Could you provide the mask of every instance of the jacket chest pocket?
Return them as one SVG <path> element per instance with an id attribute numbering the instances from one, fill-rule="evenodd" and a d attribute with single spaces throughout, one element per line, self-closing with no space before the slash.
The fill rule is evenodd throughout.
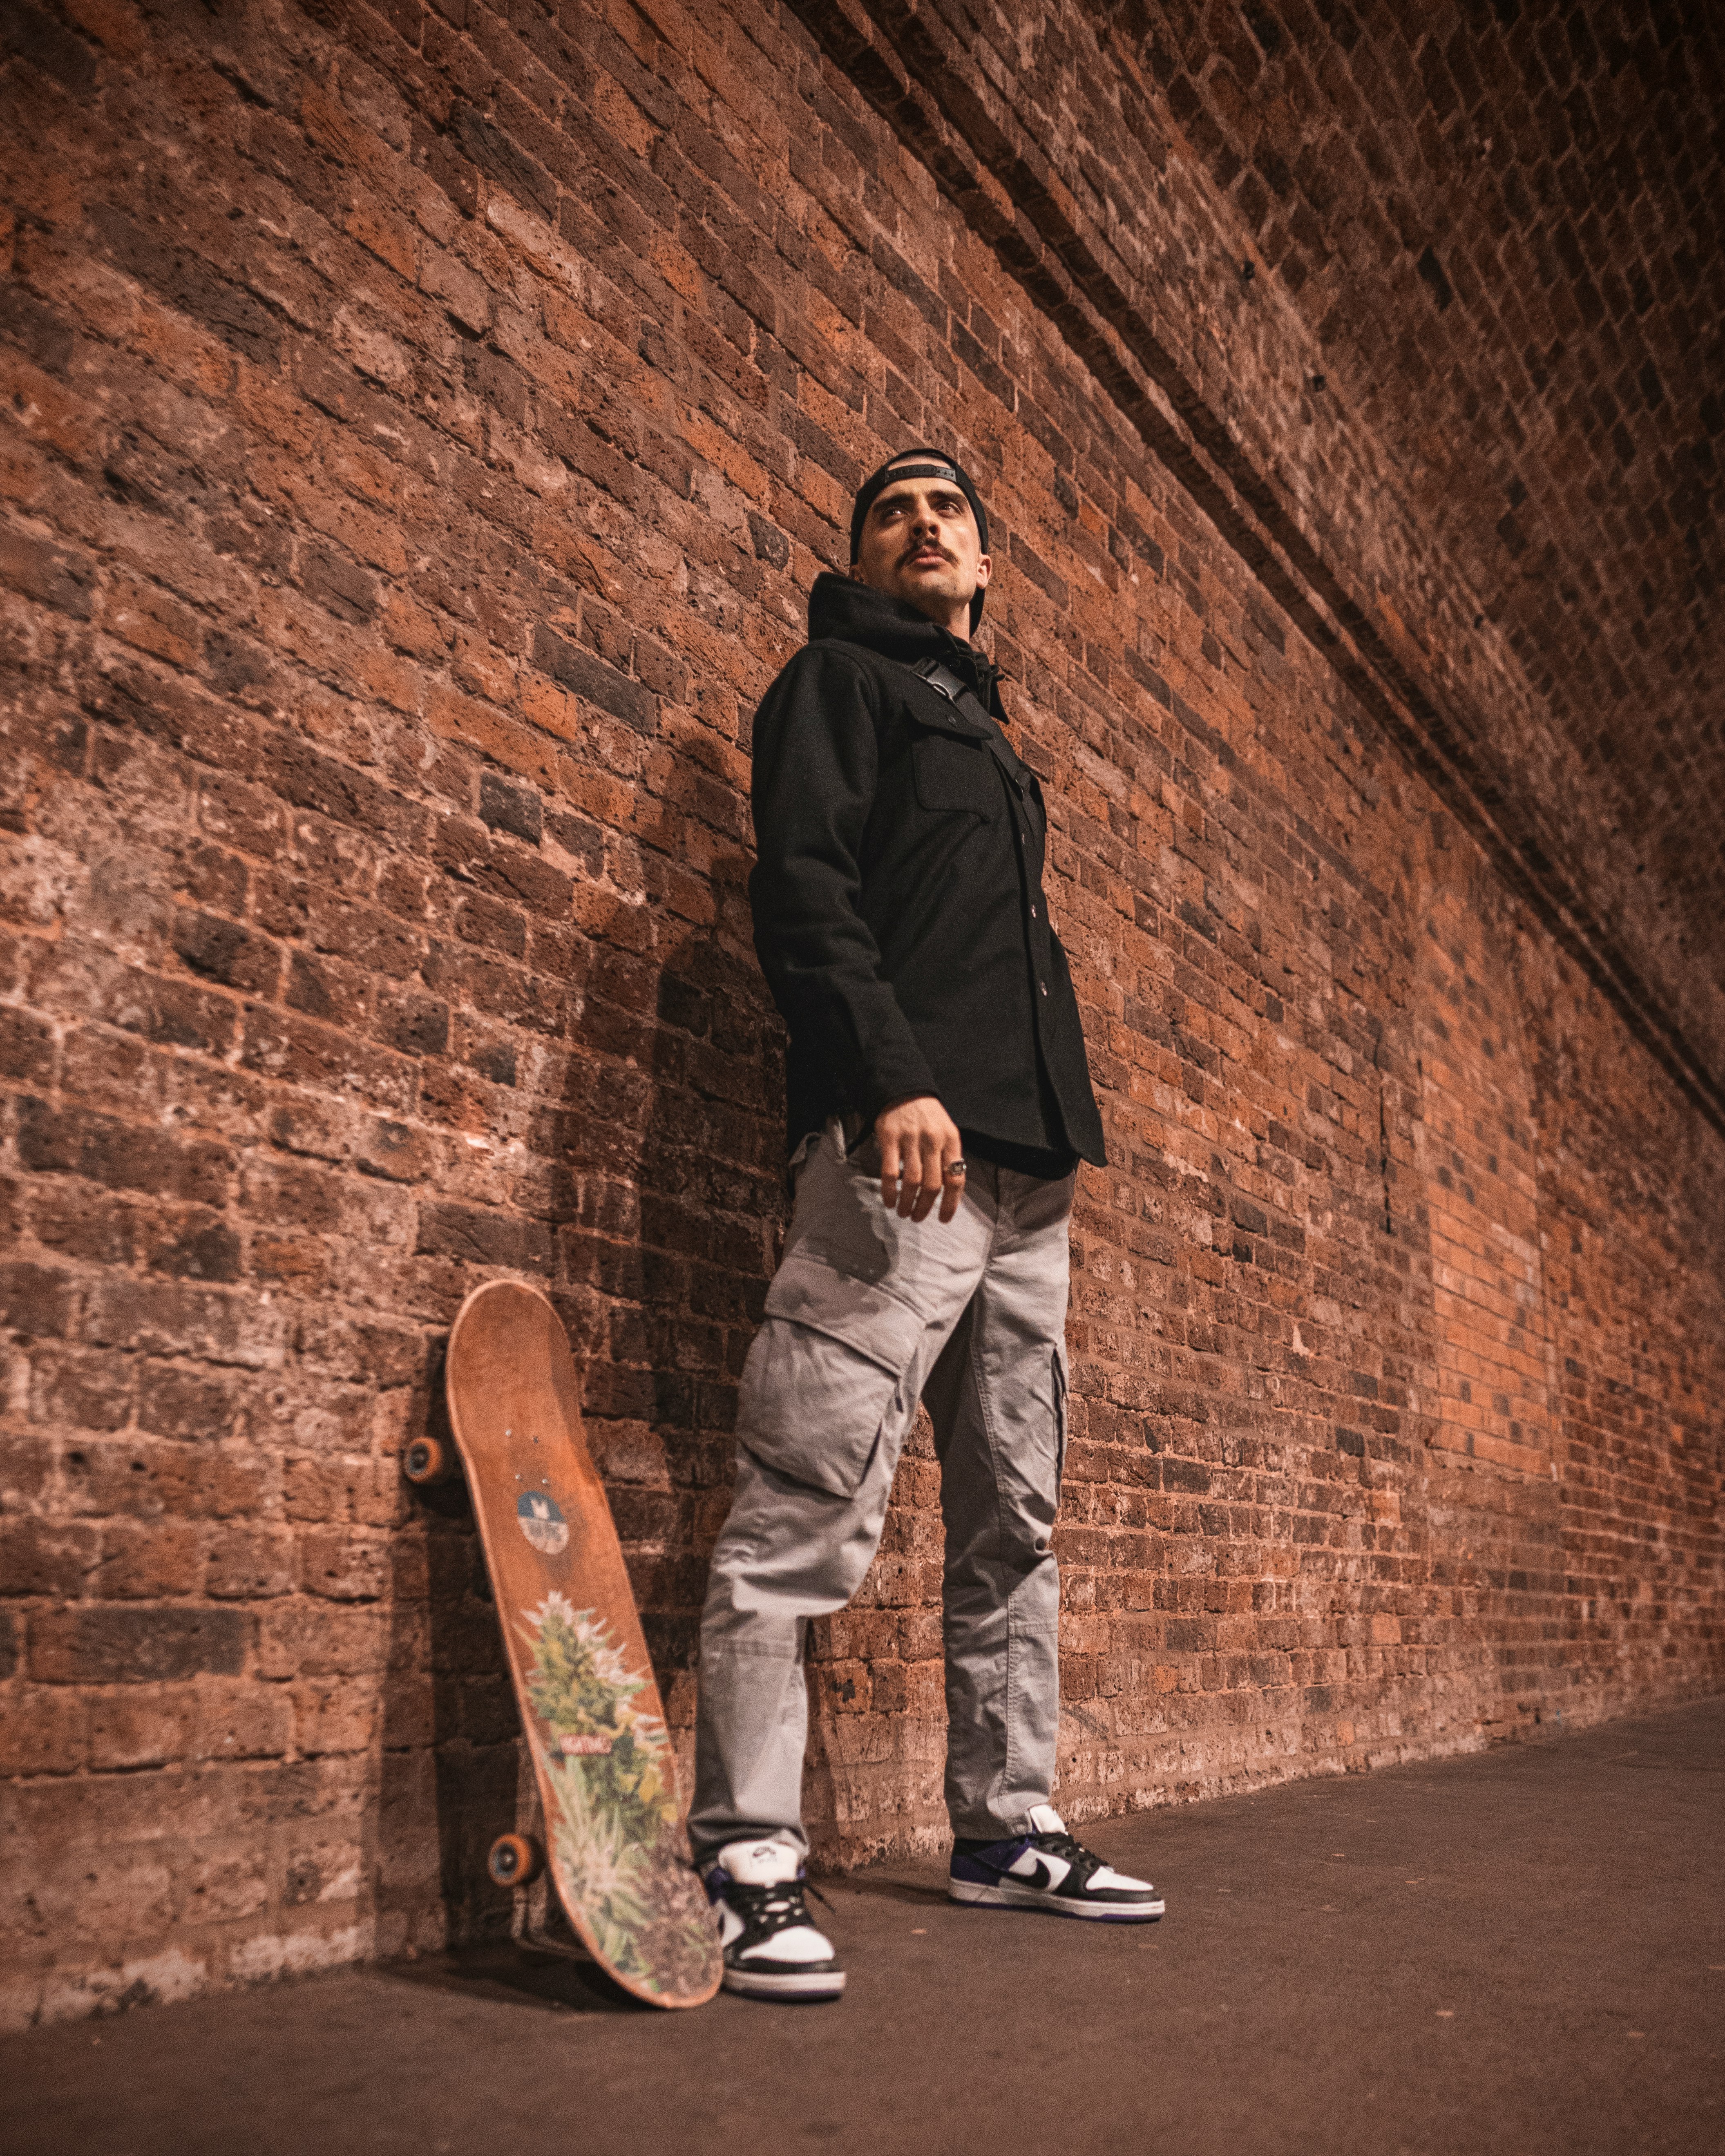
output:
<path id="1" fill-rule="evenodd" d="M 919 733 L 911 747 L 916 800 L 924 809 L 937 813 L 965 812 L 991 820 L 1000 807 L 1001 786 L 988 744 L 982 740 L 928 730 Z"/>

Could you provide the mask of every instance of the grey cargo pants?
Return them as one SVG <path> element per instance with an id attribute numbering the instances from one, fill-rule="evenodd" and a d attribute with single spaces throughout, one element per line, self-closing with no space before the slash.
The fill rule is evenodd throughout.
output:
<path id="1" fill-rule="evenodd" d="M 898 1456 L 922 1397 L 930 1410 L 942 1471 L 948 1810 L 956 1835 L 996 1840 L 1025 1830 L 1026 1814 L 1050 1798 L 1058 1727 L 1058 1570 L 1050 1543 L 1064 1454 L 1068 1234 L 1074 1180 L 1046 1181 L 976 1161 L 952 1221 L 904 1221 L 882 1206 L 877 1144 L 870 1138 L 846 1158 L 839 1129 L 830 1126 L 801 1168 L 785 1252 L 745 1366 L 739 1402 L 737 1470 L 732 1508 L 714 1552 L 702 1625 L 695 1795 L 688 1826 L 697 1862 L 734 1839 L 774 1836 L 805 1851 L 799 1795 L 808 1715 L 802 1657 L 808 1619 L 841 1609 L 858 1589 L 878 1545 Z"/>

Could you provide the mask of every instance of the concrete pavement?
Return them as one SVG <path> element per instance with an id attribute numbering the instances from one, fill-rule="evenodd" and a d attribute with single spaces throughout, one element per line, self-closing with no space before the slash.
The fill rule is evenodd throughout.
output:
<path id="1" fill-rule="evenodd" d="M 851 1981 L 838 2006 L 771 2008 L 728 1998 L 683 2016 L 634 2008 L 579 1966 L 507 1950 L 353 1973 L 26 2035 L 0 2044 L 0 2148 L 9 2156 L 272 2156 L 661 2152 L 993 2156 L 1070 2150 L 1127 2156 L 1281 2156 L 1281 2151 L 1603 2155 L 1725 2149 L 1725 1698 L 1543 1743 L 1096 1824 L 1086 1837 L 1112 1861 L 1163 1886 L 1170 1913 L 1158 1927 L 1101 1928 L 947 1905 L 932 1863 L 824 1882 Z"/>

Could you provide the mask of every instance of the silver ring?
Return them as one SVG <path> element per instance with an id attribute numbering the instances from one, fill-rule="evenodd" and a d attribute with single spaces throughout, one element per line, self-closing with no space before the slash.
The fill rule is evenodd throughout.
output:
<path id="1" fill-rule="evenodd" d="M 947 1163 L 942 1171 L 943 1180 L 963 1180 L 967 1175 L 967 1163 L 961 1158 Z"/>

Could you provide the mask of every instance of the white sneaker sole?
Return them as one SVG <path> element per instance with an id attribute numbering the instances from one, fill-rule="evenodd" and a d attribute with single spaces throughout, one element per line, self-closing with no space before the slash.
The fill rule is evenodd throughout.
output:
<path id="1" fill-rule="evenodd" d="M 782 1974 L 726 1966 L 722 1978 L 722 1988 L 747 1997 L 811 2001 L 836 1999 L 843 1994 L 846 1979 L 845 1971 L 787 1971 Z"/>
<path id="2" fill-rule="evenodd" d="M 1102 1922 L 1150 1922 L 1161 1918 L 1166 1906 L 1161 1900 L 1132 1905 L 1109 1904 L 1086 1905 L 1027 1885 L 988 1884 L 949 1879 L 948 1895 L 953 1902 L 976 1906 L 1031 1909 L 1062 1917 Z"/>

